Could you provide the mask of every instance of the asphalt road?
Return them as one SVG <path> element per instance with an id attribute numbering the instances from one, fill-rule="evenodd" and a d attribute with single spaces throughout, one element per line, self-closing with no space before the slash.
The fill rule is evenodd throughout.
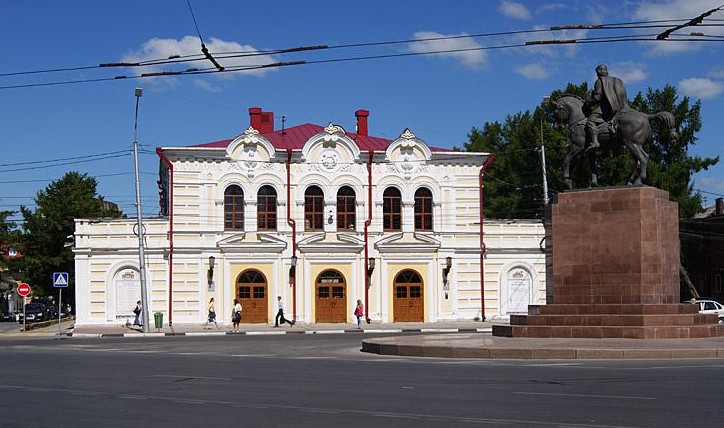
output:
<path id="1" fill-rule="evenodd" d="M 388 357 L 359 353 L 360 338 L 349 335 L 290 335 L 282 336 L 173 337 L 126 339 L 29 338 L 0 340 L 0 426 L 5 427 L 278 427 L 436 427 L 440 426 L 583 427 L 666 427 L 721 426 L 724 414 L 720 401 L 724 394 L 724 364 L 721 360 L 611 361 L 482 361 Z"/>

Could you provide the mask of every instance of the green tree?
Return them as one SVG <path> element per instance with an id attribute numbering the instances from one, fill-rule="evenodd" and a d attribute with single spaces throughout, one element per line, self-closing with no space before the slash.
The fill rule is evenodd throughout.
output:
<path id="1" fill-rule="evenodd" d="M 121 213 L 114 204 L 107 203 L 96 192 L 97 183 L 95 179 L 79 172 L 68 172 L 60 179 L 50 183 L 47 187 L 36 194 L 35 201 L 35 211 L 21 205 L 21 213 L 24 219 L 24 232 L 21 248 L 23 256 L 20 260 L 24 279 L 34 287 L 34 294 L 38 295 L 47 294 L 53 291 L 52 272 L 68 272 L 70 276 L 68 297 L 72 299 L 74 295 L 74 256 L 71 248 L 67 245 L 68 237 L 74 234 L 75 227 L 74 218 L 120 217 Z"/>
<path id="2" fill-rule="evenodd" d="M 540 151 L 541 141 L 545 142 L 549 193 L 556 193 L 565 189 L 562 171 L 563 160 L 570 147 L 568 130 L 554 128 L 551 122 L 552 106 L 541 103 L 532 114 L 528 111 L 508 116 L 503 124 L 486 122 L 481 129 L 473 128 L 464 147 L 466 151 L 492 152 L 497 157 L 485 175 L 485 198 L 486 216 L 494 218 L 536 218 L 542 215 L 543 178 Z M 692 103 L 687 96 L 679 101 L 675 87 L 668 85 L 660 90 L 648 90 L 646 94 L 638 93 L 630 103 L 633 108 L 648 114 L 667 110 L 674 114 L 678 126 L 679 138 L 674 142 L 669 141 L 667 131 L 654 122 L 654 139 L 643 148 L 650 154 L 647 184 L 668 191 L 672 199 L 678 203 L 680 218 L 688 218 L 702 210 L 702 198 L 692 187 L 692 175 L 717 163 L 719 158 L 692 157 L 688 153 L 689 146 L 696 144 L 696 133 L 701 129 L 700 102 Z M 599 171 L 599 186 L 621 186 L 626 182 L 633 166 L 633 158 L 621 147 L 616 150 L 602 154 L 597 159 Z M 573 163 L 571 174 L 575 188 L 587 187 L 590 173 L 585 157 L 581 156 Z M 567 93 L 584 98 L 590 89 L 585 82 L 579 85 L 569 84 L 565 89 L 551 92 L 551 100 Z"/>
<path id="3" fill-rule="evenodd" d="M 21 237 L 21 232 L 17 229 L 14 221 L 8 219 L 17 213 L 13 211 L 0 211 L 0 244 L 9 248 L 17 248 Z M 14 281 L 11 280 L 16 274 L 17 258 L 8 258 L 0 257 L 0 296 L 6 291 L 14 287 Z M 0 307 L 3 305 L 0 302 Z"/>

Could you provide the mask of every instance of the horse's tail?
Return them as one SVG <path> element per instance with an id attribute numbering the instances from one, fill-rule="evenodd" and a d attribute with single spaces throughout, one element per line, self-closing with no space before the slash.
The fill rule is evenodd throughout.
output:
<path id="1" fill-rule="evenodd" d="M 675 119 L 672 113 L 666 111 L 662 111 L 654 114 L 648 115 L 649 120 L 654 119 L 659 121 L 669 129 L 669 141 L 673 142 L 677 141 L 678 137 L 678 133 L 676 127 Z"/>

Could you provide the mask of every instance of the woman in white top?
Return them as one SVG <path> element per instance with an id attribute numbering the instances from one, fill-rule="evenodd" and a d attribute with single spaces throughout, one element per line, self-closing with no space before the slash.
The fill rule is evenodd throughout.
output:
<path id="1" fill-rule="evenodd" d="M 239 326 L 241 319 L 242 306 L 238 300 L 239 299 L 234 299 L 234 304 L 232 312 L 232 316 L 233 330 L 235 332 L 239 332 Z"/>

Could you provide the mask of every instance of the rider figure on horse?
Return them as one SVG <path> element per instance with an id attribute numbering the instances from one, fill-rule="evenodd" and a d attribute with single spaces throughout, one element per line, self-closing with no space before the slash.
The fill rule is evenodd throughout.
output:
<path id="1" fill-rule="evenodd" d="M 619 112 L 628 109 L 627 97 L 624 83 L 621 79 L 608 75 L 607 66 L 603 64 L 596 66 L 596 71 L 598 78 L 586 102 L 586 106 L 590 109 L 586 125 L 586 133 L 590 149 L 599 147 L 598 135 L 599 133 L 599 125 L 613 120 Z M 616 126 L 612 123 L 612 129 Z"/>

